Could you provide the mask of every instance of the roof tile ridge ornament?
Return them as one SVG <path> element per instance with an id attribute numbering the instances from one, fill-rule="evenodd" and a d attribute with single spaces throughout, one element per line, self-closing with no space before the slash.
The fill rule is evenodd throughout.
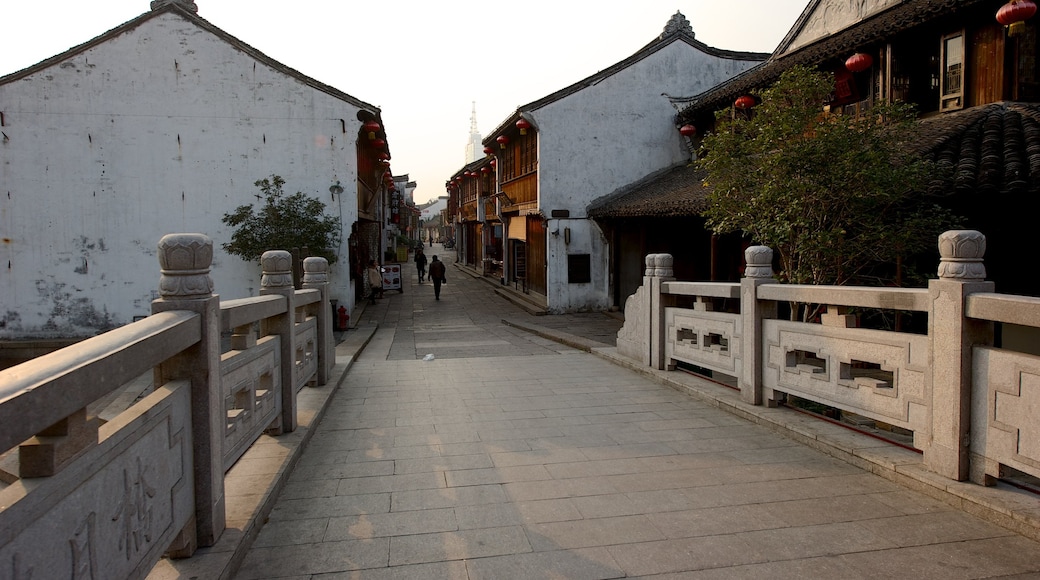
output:
<path id="1" fill-rule="evenodd" d="M 194 13 L 198 13 L 198 7 L 193 0 L 152 0 L 150 4 L 150 9 L 153 11 L 157 10 L 169 4 L 177 4 Z"/>
<path id="2" fill-rule="evenodd" d="M 660 39 L 677 34 L 685 34 L 695 39 L 695 36 L 691 24 L 681 12 L 677 11 L 670 19 L 663 29 Z"/>

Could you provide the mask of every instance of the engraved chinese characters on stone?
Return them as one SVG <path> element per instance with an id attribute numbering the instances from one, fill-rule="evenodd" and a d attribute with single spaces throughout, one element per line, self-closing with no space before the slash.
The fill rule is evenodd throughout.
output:
<path id="1" fill-rule="evenodd" d="M 119 548 L 125 550 L 127 560 L 131 559 L 132 555 L 146 546 L 152 539 L 151 533 L 153 517 L 151 501 L 155 496 L 157 491 L 155 487 L 150 486 L 145 476 L 145 471 L 140 458 L 137 458 L 134 472 L 124 469 L 123 474 L 124 491 L 117 512 L 113 515 L 112 520 L 120 522 L 121 533 Z"/>
<path id="2" fill-rule="evenodd" d="M 96 513 L 91 512 L 69 540 L 71 552 L 72 570 L 71 579 L 92 579 L 97 578 L 96 531 Z"/>

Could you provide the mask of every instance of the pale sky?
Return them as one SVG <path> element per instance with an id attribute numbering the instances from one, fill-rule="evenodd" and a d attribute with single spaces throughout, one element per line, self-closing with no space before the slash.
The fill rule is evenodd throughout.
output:
<path id="1" fill-rule="evenodd" d="M 196 0 L 200 16 L 276 60 L 381 109 L 395 175 L 406 174 L 419 184 L 414 196 L 417 203 L 445 194 L 444 182 L 464 164 L 473 101 L 476 105 L 479 132 L 488 134 L 520 106 L 553 93 L 626 58 L 656 38 L 677 10 L 688 19 L 698 40 L 718 49 L 772 53 L 807 4 L 809 0 L 641 0 L 637 2 L 576 2 L 572 0 L 491 0 L 479 1 L 383 0 L 377 3 L 346 0 Z M 0 41 L 0 76 L 13 73 L 91 39 L 149 10 L 150 0 L 4 0 Z"/>

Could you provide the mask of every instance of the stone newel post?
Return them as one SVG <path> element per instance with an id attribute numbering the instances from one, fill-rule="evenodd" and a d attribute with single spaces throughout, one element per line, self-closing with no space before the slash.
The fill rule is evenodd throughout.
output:
<path id="1" fill-rule="evenodd" d="M 317 345 L 318 367 L 316 381 L 319 386 L 328 383 L 328 378 L 335 361 L 332 329 L 333 325 L 332 314 L 329 303 L 329 264 L 325 258 L 317 257 L 309 257 L 304 259 L 303 264 L 304 274 L 301 287 L 308 289 L 318 289 L 321 293 L 321 299 L 317 308 Z"/>
<path id="2" fill-rule="evenodd" d="M 189 380 L 191 387 L 192 444 L 194 463 L 195 526 L 199 545 L 208 546 L 215 543 L 225 528 L 225 509 L 223 455 L 224 431 L 226 427 L 226 414 L 221 388 L 220 363 L 220 314 L 219 297 L 213 293 L 213 284 L 209 275 L 213 252 L 213 240 L 202 234 L 169 234 L 158 242 L 158 254 L 161 270 L 159 289 L 161 298 L 152 302 L 152 314 L 170 311 L 191 311 L 200 315 L 201 339 L 196 346 L 163 363 L 154 371 L 157 386 L 173 380 Z"/>
<path id="3" fill-rule="evenodd" d="M 662 370 L 666 368 L 667 363 L 665 359 L 667 338 L 666 307 L 674 305 L 674 298 L 663 293 L 663 283 L 674 280 L 673 262 L 675 258 L 670 254 L 648 254 L 645 261 L 646 267 L 644 283 L 649 282 L 650 294 L 650 320 L 651 324 L 650 333 L 650 360 L 652 368 Z"/>
<path id="4" fill-rule="evenodd" d="M 774 283 L 772 266 L 773 252 L 768 246 L 750 246 L 744 252 L 746 265 L 744 277 L 741 281 L 742 345 L 742 368 L 739 383 L 742 401 L 755 405 L 762 405 L 762 375 L 764 356 L 762 334 L 762 320 L 775 317 L 777 312 L 776 303 L 771 301 L 758 301 L 757 296 L 757 289 L 760 285 Z"/>
<path id="5" fill-rule="evenodd" d="M 292 276 L 292 256 L 287 250 L 271 250 L 263 253 L 261 258 L 262 272 L 260 295 L 280 295 L 286 298 L 286 311 L 281 315 L 268 319 L 263 334 L 276 334 L 280 336 L 280 367 L 282 411 L 280 430 L 284 433 L 295 431 L 297 424 L 295 374 L 296 373 L 295 330 L 295 307 L 294 302 L 295 292 Z"/>
<path id="6" fill-rule="evenodd" d="M 932 416 L 930 445 L 924 450 L 925 462 L 929 469 L 946 477 L 960 481 L 968 478 L 970 466 L 969 455 L 972 347 L 976 345 L 990 345 L 993 339 L 993 322 L 965 318 L 966 299 L 969 294 L 994 291 L 994 283 L 984 281 L 986 272 L 983 262 L 986 246 L 985 236 L 974 230 L 945 231 L 939 238 L 940 263 L 937 280 L 930 280 L 929 287 L 931 306 L 929 314 L 929 335 L 932 340 L 931 366 L 932 372 Z"/>

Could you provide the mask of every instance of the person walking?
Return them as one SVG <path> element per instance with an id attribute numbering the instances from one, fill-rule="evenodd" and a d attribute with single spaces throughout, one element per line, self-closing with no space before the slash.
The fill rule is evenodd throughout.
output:
<path id="1" fill-rule="evenodd" d="M 418 276 L 418 280 L 421 285 L 422 281 L 426 275 L 427 259 L 421 247 L 416 250 L 414 261 L 417 268 Z"/>
<path id="2" fill-rule="evenodd" d="M 371 304 L 375 304 L 377 295 L 382 298 L 382 273 L 374 260 L 369 260 L 369 264 L 366 271 L 367 277 L 371 290 L 370 298 Z"/>
<path id="3" fill-rule="evenodd" d="M 446 269 L 444 263 L 440 261 L 436 255 L 434 255 L 429 266 L 429 279 L 433 282 L 436 301 L 440 299 L 439 298 L 442 283 L 446 282 L 446 276 L 445 278 Z"/>

